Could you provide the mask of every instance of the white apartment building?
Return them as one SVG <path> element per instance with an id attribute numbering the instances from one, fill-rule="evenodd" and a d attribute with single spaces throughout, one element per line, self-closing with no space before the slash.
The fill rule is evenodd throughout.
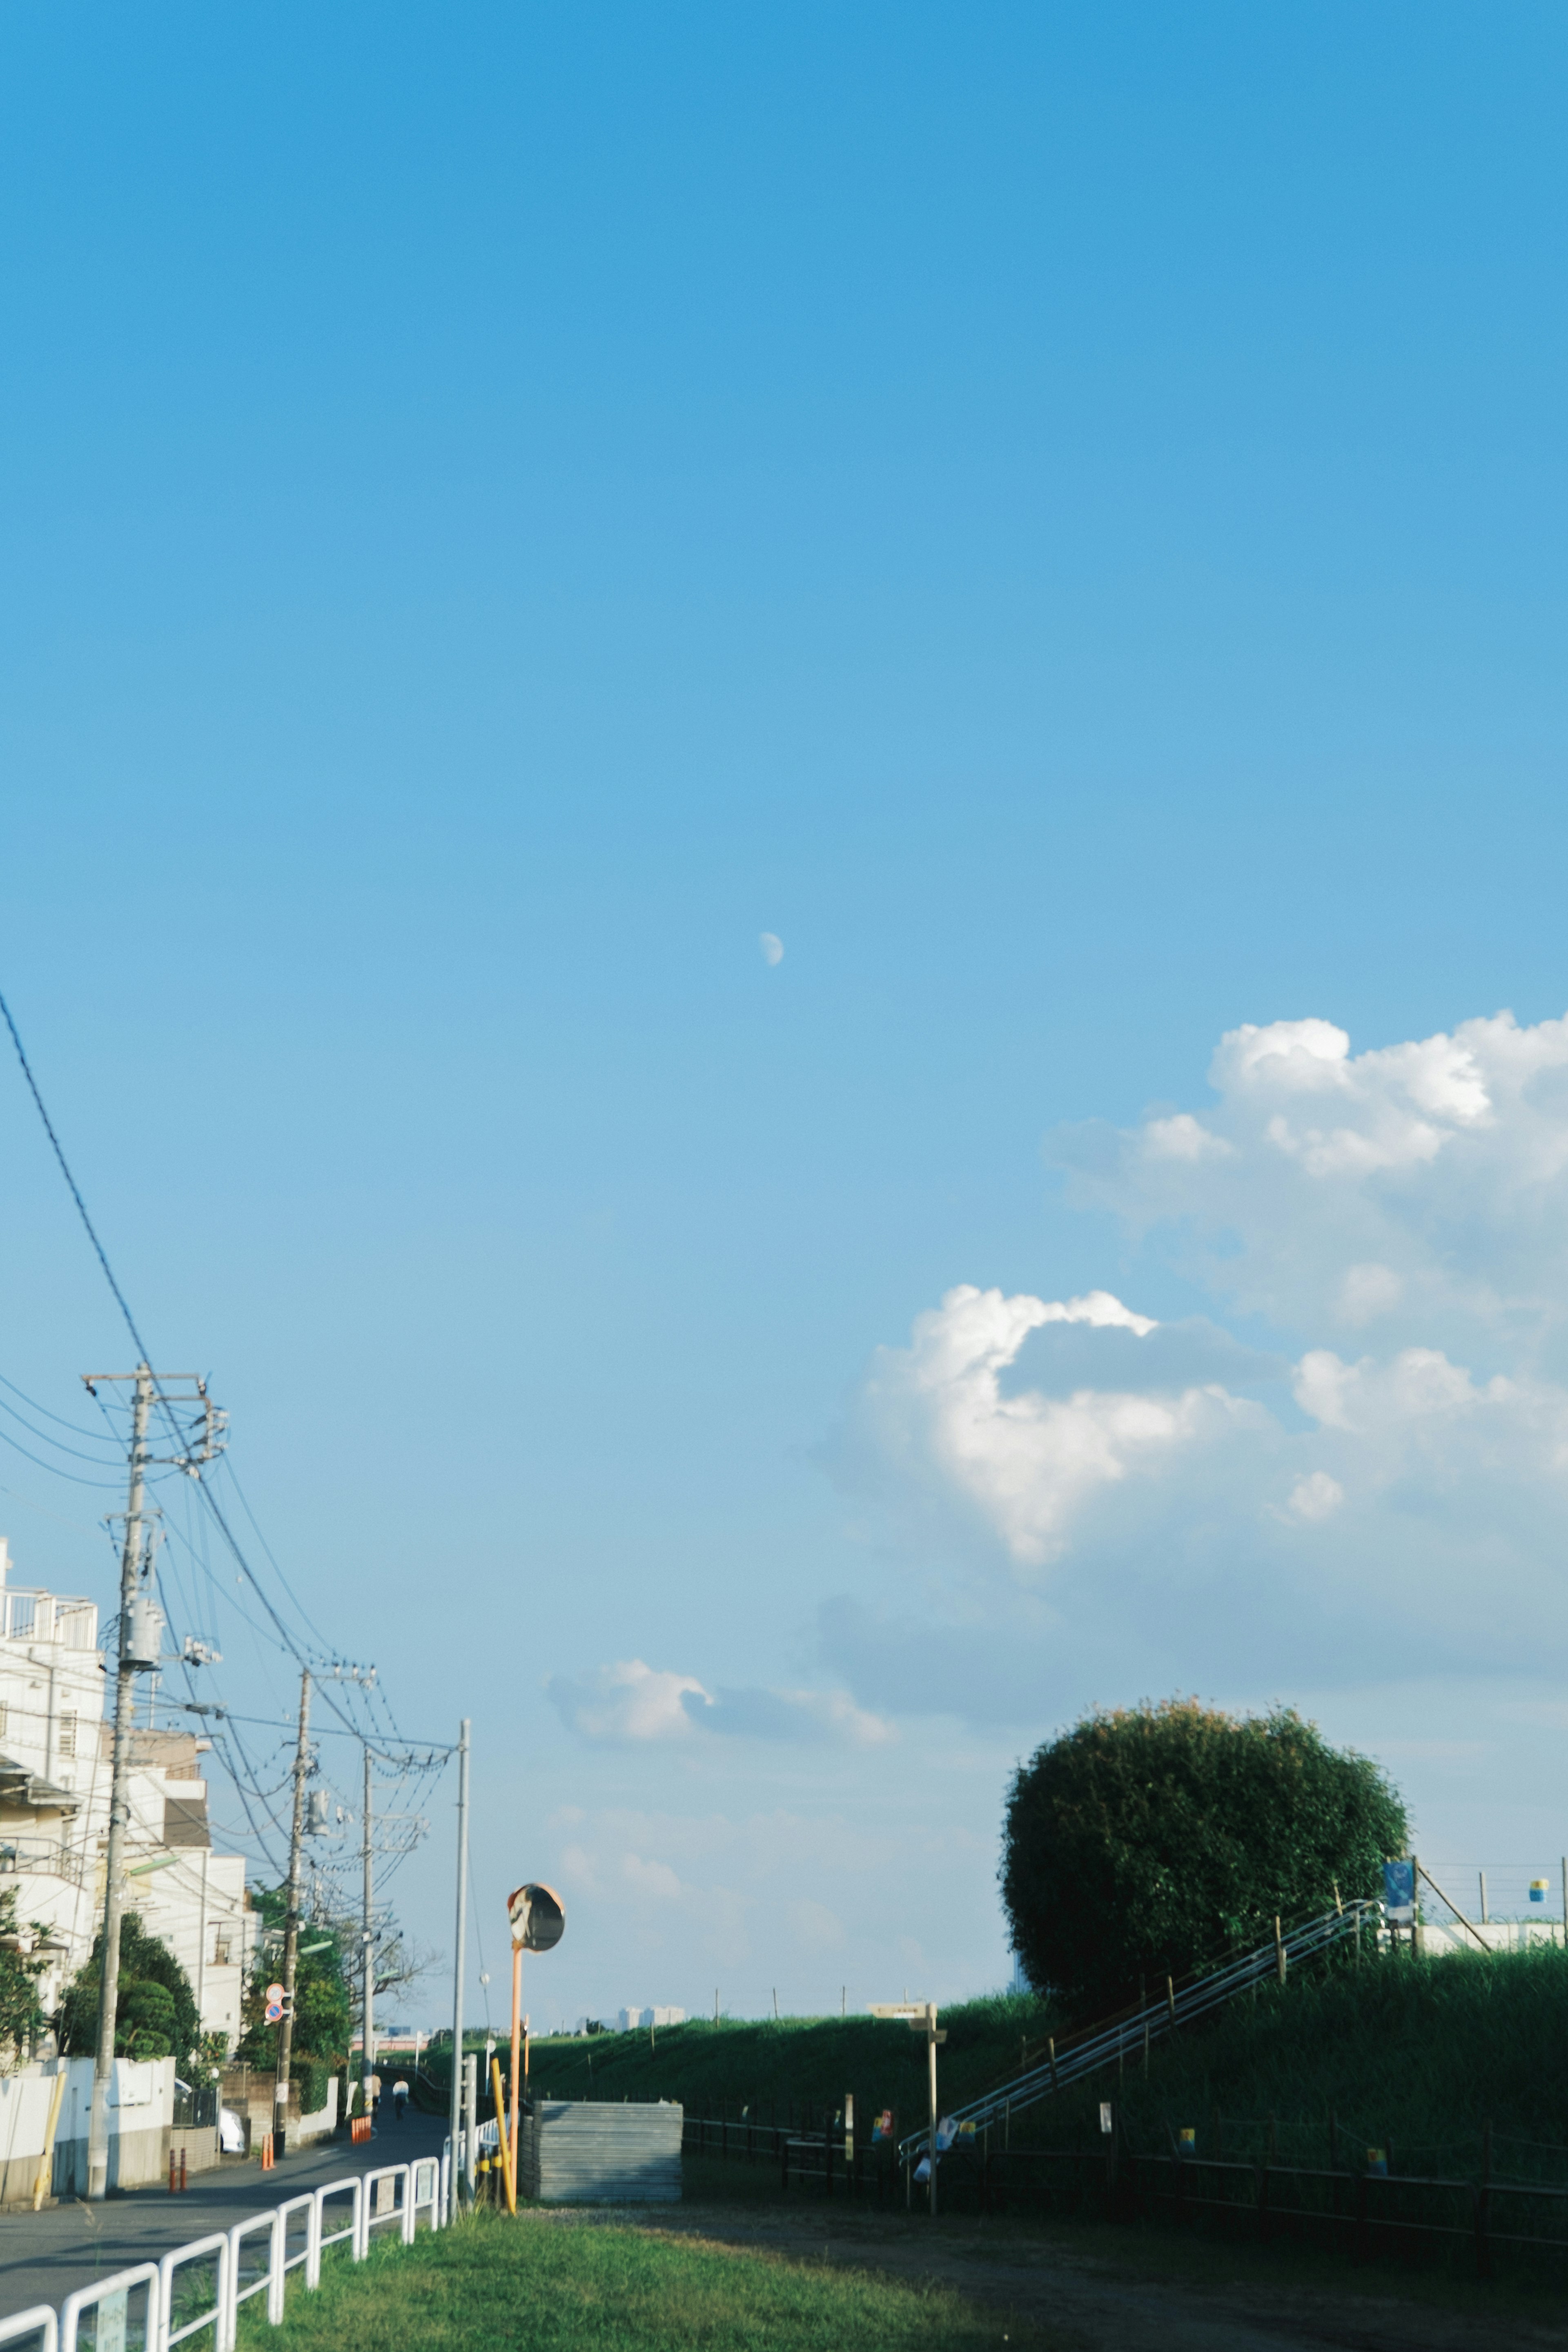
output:
<path id="1" fill-rule="evenodd" d="M 25 1935 L 38 1922 L 50 1931 L 42 1948 L 51 1964 L 38 1989 L 46 2011 L 55 2006 L 65 1982 L 88 1959 L 103 1909 L 112 1733 L 105 1716 L 110 1665 L 99 1645 L 99 1611 L 94 1602 L 12 1583 L 8 1543 L 0 1538 L 0 1889 L 16 1888 L 18 1927 Z M 125 1903 L 174 1952 L 190 1978 L 205 2030 L 239 2038 L 242 1989 L 259 1922 L 246 1907 L 244 1859 L 212 1852 L 201 1754 L 209 1744 L 189 1732 L 138 1727 L 132 1734 Z"/>

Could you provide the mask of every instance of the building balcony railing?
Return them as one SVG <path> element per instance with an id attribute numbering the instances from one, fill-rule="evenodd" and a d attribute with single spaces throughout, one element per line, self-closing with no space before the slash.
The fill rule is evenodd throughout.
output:
<path id="1" fill-rule="evenodd" d="M 56 1876 L 79 1887 L 87 1883 L 89 1865 L 87 1857 L 48 1839 L 15 1836 L 0 1839 L 0 1879 L 27 1874 Z"/>
<path id="2" fill-rule="evenodd" d="M 0 1639 L 42 1643 L 58 1643 L 74 1650 L 95 1650 L 98 1645 L 98 1605 L 84 1598 L 58 1596 L 40 1589 L 5 1588 L 0 1591 Z"/>

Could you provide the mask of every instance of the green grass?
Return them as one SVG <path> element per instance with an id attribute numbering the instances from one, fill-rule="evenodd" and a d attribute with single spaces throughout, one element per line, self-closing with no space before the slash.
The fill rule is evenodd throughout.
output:
<path id="1" fill-rule="evenodd" d="M 1209 2026 L 1153 2047 L 1147 2077 L 1136 2045 L 1121 2078 L 1112 2065 L 1094 2083 L 1066 2092 L 1014 2124 L 1014 2144 L 1058 2147 L 1098 2138 L 1098 2102 L 1114 2098 L 1133 2147 L 1164 2152 L 1170 2128 L 1195 2127 L 1198 2154 L 1261 2158 L 1272 2129 L 1279 2159 L 1326 2167 L 1332 2114 L 1340 2161 L 1359 2168 L 1369 2147 L 1388 2147 L 1394 2170 L 1465 2178 L 1480 2168 L 1483 2127 L 1491 2121 L 1493 2173 L 1516 2179 L 1568 2181 L 1568 1953 L 1543 1949 L 1518 1954 L 1458 1955 L 1419 1962 L 1388 1956 L 1300 1974 L 1234 2004 Z"/>
<path id="2" fill-rule="evenodd" d="M 1017 2118 L 1013 2141 L 1056 2147 L 1098 2137 L 1098 2103 L 1114 2098 L 1134 2147 L 1165 2150 L 1169 2129 L 1195 2126 L 1199 2153 L 1260 2158 L 1272 2133 L 1280 2159 L 1327 2164 L 1331 2113 L 1341 2162 L 1360 2162 L 1370 2147 L 1390 2147 L 1395 2169 L 1464 2175 L 1479 2169 L 1484 2125 L 1492 2123 L 1494 2172 L 1515 2179 L 1568 2179 L 1568 1952 L 1544 1948 L 1525 1953 L 1456 1955 L 1426 1961 L 1369 1954 L 1359 1969 L 1346 1954 L 1237 2001 L 1210 2024 L 1153 2047 L 1147 2079 L 1134 2036 L 1123 2075 L 1115 2068 Z M 534 2042 L 532 2085 L 552 2096 L 679 2100 L 691 2115 L 819 2122 L 852 2091 L 862 2140 L 876 2112 L 892 2106 L 900 2135 L 924 2123 L 924 2044 L 904 2026 L 861 2018 L 691 2024 L 647 2032 Z M 1001 1996 L 946 2011 L 940 2078 L 943 2109 L 963 2104 L 1017 2071 L 1021 2041 L 1036 2046 L 1062 2022 L 1044 2001 Z"/>
<path id="3" fill-rule="evenodd" d="M 874 2345 L 879 2352 L 1048 2352 L 1059 2338 L 941 2288 L 918 2289 L 865 2273 L 661 2238 L 644 2231 L 598 2224 L 554 2226 L 480 2214 L 416 2244 L 378 2246 L 362 2265 L 329 2265 L 315 2294 L 292 2290 L 283 2327 L 271 2330 L 252 2305 L 242 2310 L 238 2343 L 247 2352 L 482 2352 L 525 2345 L 530 2352 L 840 2352 L 848 2345 Z"/>
<path id="4" fill-rule="evenodd" d="M 891 2106 L 900 2133 L 923 2122 L 926 2111 L 924 2041 L 902 2023 L 852 2015 L 848 2018 L 698 2021 L 649 2032 L 540 2039 L 531 2044 L 531 2081 L 535 2091 L 552 2097 L 679 2101 L 690 2115 L 738 2119 L 745 2107 L 758 2122 L 816 2119 L 840 2107 L 847 2092 L 853 2094 L 863 2135 L 872 2114 Z M 949 2038 L 941 2056 L 943 2105 L 969 2099 L 1018 2067 L 1021 2042 L 1035 2044 L 1060 2024 L 1060 2013 L 1033 1996 L 1001 1995 L 955 2006 L 940 2016 Z M 447 2082 L 448 2053 L 437 2052 L 427 2061 L 433 2077 Z"/>

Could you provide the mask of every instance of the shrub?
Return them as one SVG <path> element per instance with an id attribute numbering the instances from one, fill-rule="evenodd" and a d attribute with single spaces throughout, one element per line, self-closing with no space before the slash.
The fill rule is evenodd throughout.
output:
<path id="1" fill-rule="evenodd" d="M 1240 1720 L 1189 1699 L 1089 1715 L 1018 1769 L 1008 1797 L 1002 1882 L 1016 1950 L 1032 1984 L 1102 2011 L 1138 1997 L 1142 1981 L 1151 1987 L 1268 1937 L 1276 1914 L 1289 1918 L 1329 1906 L 1335 1898 L 1377 1895 L 1382 1860 L 1405 1851 L 1408 1825 L 1401 1799 L 1377 1766 L 1352 1752 L 1336 1750 L 1291 1709 Z"/>

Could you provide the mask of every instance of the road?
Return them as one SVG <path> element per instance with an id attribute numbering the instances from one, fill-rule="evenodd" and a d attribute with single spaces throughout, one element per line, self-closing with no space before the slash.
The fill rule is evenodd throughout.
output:
<path id="1" fill-rule="evenodd" d="M 195 2176 L 186 2193 L 171 2197 L 163 2188 L 111 2196 L 100 2205 L 63 2200 L 50 2210 L 0 2213 L 0 2318 L 41 2303 L 58 2305 L 73 2290 L 135 2263 L 156 2259 L 168 2251 L 272 2207 L 322 2182 L 419 2157 L 440 2156 L 446 2136 L 445 2120 L 410 2113 L 400 2125 L 388 2120 L 366 2144 L 334 2138 L 289 2158 L 265 2173 L 258 2161 Z"/>

